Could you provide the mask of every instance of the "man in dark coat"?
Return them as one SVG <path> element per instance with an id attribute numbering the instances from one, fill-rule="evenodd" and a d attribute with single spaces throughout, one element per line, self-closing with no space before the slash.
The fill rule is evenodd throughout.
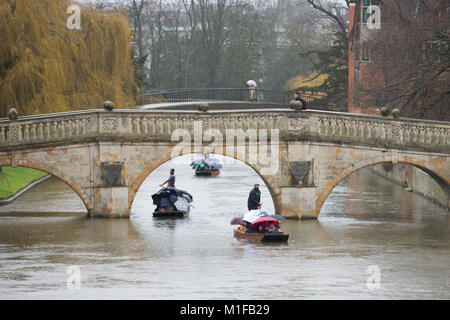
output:
<path id="1" fill-rule="evenodd" d="M 261 193 L 259 189 L 259 184 L 255 184 L 249 195 L 248 202 L 248 210 L 256 210 L 260 209 L 262 204 L 261 201 Z"/>
<path id="2" fill-rule="evenodd" d="M 301 92 L 297 91 L 295 92 L 294 93 L 294 97 L 295 101 L 300 101 L 302 104 L 302 110 L 307 110 L 307 102 L 303 99 L 301 98 L 300 93 Z"/>

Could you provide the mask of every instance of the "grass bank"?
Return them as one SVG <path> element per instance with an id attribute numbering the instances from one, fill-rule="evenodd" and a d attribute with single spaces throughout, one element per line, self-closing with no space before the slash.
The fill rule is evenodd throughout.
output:
<path id="1" fill-rule="evenodd" d="M 19 167 L 15 168 L 7 166 L 3 166 L 0 175 L 0 200 L 6 199 L 14 195 L 21 190 L 34 181 L 39 179 L 47 175 L 47 173 L 37 170 L 29 168 Z"/>

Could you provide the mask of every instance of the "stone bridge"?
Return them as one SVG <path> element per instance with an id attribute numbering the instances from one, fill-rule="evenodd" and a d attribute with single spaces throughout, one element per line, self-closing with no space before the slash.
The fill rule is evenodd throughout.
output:
<path id="1" fill-rule="evenodd" d="M 72 188 L 83 201 L 90 216 L 109 217 L 128 217 L 137 191 L 146 177 L 156 168 L 173 157 L 194 152 L 212 152 L 229 156 L 241 160 L 253 168 L 263 179 L 271 193 L 277 212 L 287 217 L 298 218 L 317 218 L 324 201 L 335 186 L 351 173 L 368 166 L 381 163 L 407 163 L 420 168 L 434 178 L 449 196 L 450 180 L 450 123 L 309 110 L 300 112 L 292 109 L 272 109 L 265 108 L 248 110 L 212 110 L 208 111 L 186 110 L 171 111 L 157 110 L 95 110 L 21 117 L 15 120 L 0 119 L 0 165 L 21 166 L 39 169 L 59 178 Z"/>

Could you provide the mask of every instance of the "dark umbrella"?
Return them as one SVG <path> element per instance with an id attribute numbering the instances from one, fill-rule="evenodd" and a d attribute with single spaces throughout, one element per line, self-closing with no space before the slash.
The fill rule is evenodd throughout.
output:
<path id="1" fill-rule="evenodd" d="M 243 217 L 241 216 L 242 217 L 237 217 L 233 218 L 230 222 L 231 225 L 239 225 L 243 223 Z"/>
<path id="2" fill-rule="evenodd" d="M 272 215 L 267 216 L 275 219 L 279 221 L 284 221 L 287 219 L 285 218 L 280 215 L 275 214 L 273 215 Z"/>
<path id="3" fill-rule="evenodd" d="M 191 166 L 198 164 L 202 164 L 203 163 L 203 159 L 199 159 L 192 161 L 190 165 Z"/>

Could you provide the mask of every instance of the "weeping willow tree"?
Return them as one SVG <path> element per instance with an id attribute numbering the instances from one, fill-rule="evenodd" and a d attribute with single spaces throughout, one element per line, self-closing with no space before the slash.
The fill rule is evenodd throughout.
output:
<path id="1" fill-rule="evenodd" d="M 57 112 L 101 107 L 104 100 L 113 100 L 118 107 L 130 107 L 134 105 L 134 92 L 135 88 L 134 73 L 130 55 L 130 29 L 127 21 L 120 13 L 108 13 L 96 11 L 81 6 L 81 29 L 69 30 L 66 24 L 69 15 L 66 10 L 72 3 L 67 0 L 1 0 L 0 5 L 0 115 L 4 118 L 9 108 L 16 108 L 21 115 Z"/>

